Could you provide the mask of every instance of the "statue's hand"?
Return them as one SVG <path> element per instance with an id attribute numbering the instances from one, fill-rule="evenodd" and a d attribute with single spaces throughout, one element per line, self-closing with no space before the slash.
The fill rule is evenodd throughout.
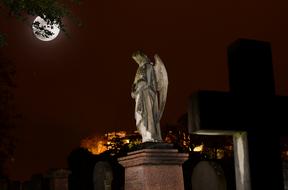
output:
<path id="1" fill-rule="evenodd" d="M 131 92 L 135 92 L 136 88 L 135 90 L 136 86 L 135 83 L 133 83 L 131 88 Z"/>
<path id="2" fill-rule="evenodd" d="M 132 91 L 131 94 L 131 96 L 134 100 L 136 97 L 136 96 L 135 92 Z"/>
<path id="3" fill-rule="evenodd" d="M 135 99 L 137 94 L 140 94 L 138 93 L 145 89 L 149 87 L 148 86 L 146 82 L 145 81 L 141 81 L 136 84 L 135 83 L 132 85 L 131 96 L 131 97 Z"/>
<path id="4" fill-rule="evenodd" d="M 135 87 L 135 93 L 137 93 L 147 88 L 148 86 L 147 82 L 142 80 L 140 81 L 139 81 Z"/>

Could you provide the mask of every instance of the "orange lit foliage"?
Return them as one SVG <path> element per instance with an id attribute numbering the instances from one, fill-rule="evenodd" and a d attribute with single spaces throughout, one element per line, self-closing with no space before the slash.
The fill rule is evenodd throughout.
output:
<path id="1" fill-rule="evenodd" d="M 100 154 L 104 152 L 109 149 L 113 149 L 114 147 L 114 141 L 116 137 L 119 138 L 123 139 L 126 135 L 126 132 L 124 131 L 121 131 L 117 132 L 112 132 L 106 133 L 104 137 L 91 136 L 81 140 L 81 147 L 86 149 L 90 152 L 95 155 Z"/>
<path id="2" fill-rule="evenodd" d="M 100 137 L 92 136 L 92 137 L 88 137 L 82 140 L 81 141 L 81 145 L 79 145 L 83 148 L 89 149 L 88 150 L 88 151 L 95 155 L 100 154 L 108 149 L 106 148 L 105 144 L 107 143 L 107 140 L 99 138 Z"/>

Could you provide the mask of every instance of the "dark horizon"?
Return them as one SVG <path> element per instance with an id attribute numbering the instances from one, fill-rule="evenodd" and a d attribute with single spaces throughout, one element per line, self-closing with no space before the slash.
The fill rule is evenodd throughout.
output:
<path id="1" fill-rule="evenodd" d="M 132 53 L 136 50 L 141 49 L 151 57 L 156 53 L 161 57 L 167 69 L 169 81 L 167 104 L 162 119 L 162 125 L 169 123 L 175 123 L 180 116 L 187 111 L 187 101 L 191 93 L 201 90 L 207 90 L 228 91 L 227 47 L 238 38 L 246 38 L 271 42 L 276 91 L 277 95 L 288 95 L 288 58 L 287 54 L 288 32 L 287 22 L 288 16 L 286 9 L 288 2 L 269 3 L 258 0 L 250 3 L 234 4 L 228 1 L 220 2 L 196 2 L 184 1 L 177 3 L 167 2 L 163 3 L 150 1 L 142 2 L 84 2 L 78 7 L 73 7 L 73 13 L 83 21 L 83 27 L 78 28 L 66 18 L 65 23 L 71 38 L 67 38 L 62 32 L 53 42 L 41 42 L 33 36 L 30 26 L 13 18 L 0 18 L 0 30 L 6 34 L 8 45 L 1 49 L 2 54 L 16 66 L 16 79 L 15 99 L 16 111 L 22 115 L 22 119 L 18 121 L 16 127 L 13 131 L 13 135 L 16 139 L 15 161 L 10 165 L 10 178 L 24 180 L 30 178 L 31 174 L 44 172 L 51 168 L 61 168 L 66 167 L 66 158 L 71 151 L 79 145 L 81 139 L 94 134 L 103 134 L 108 131 L 135 130 L 134 111 L 134 102 L 130 95 L 131 87 L 137 67 L 131 57 Z"/>

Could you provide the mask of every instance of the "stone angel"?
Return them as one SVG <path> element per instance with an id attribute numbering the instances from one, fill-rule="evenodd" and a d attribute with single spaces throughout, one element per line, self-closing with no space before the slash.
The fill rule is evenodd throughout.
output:
<path id="1" fill-rule="evenodd" d="M 167 96 L 168 84 L 168 77 L 166 69 L 162 61 L 158 55 L 154 55 L 155 63 L 151 62 L 147 55 L 140 51 L 136 51 L 138 52 L 133 53 L 132 57 L 136 62 L 139 66 L 132 87 L 131 97 L 135 100 L 135 115 L 136 125 L 138 130 L 142 137 L 142 142 L 162 142 L 161 132 L 160 127 L 160 120 L 163 114 Z"/>

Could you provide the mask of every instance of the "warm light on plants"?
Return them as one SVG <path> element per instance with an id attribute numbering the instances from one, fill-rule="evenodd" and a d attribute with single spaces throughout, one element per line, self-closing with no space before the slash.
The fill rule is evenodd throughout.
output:
<path id="1" fill-rule="evenodd" d="M 197 146 L 192 150 L 195 152 L 202 152 L 204 147 L 203 143 L 202 145 Z"/>

